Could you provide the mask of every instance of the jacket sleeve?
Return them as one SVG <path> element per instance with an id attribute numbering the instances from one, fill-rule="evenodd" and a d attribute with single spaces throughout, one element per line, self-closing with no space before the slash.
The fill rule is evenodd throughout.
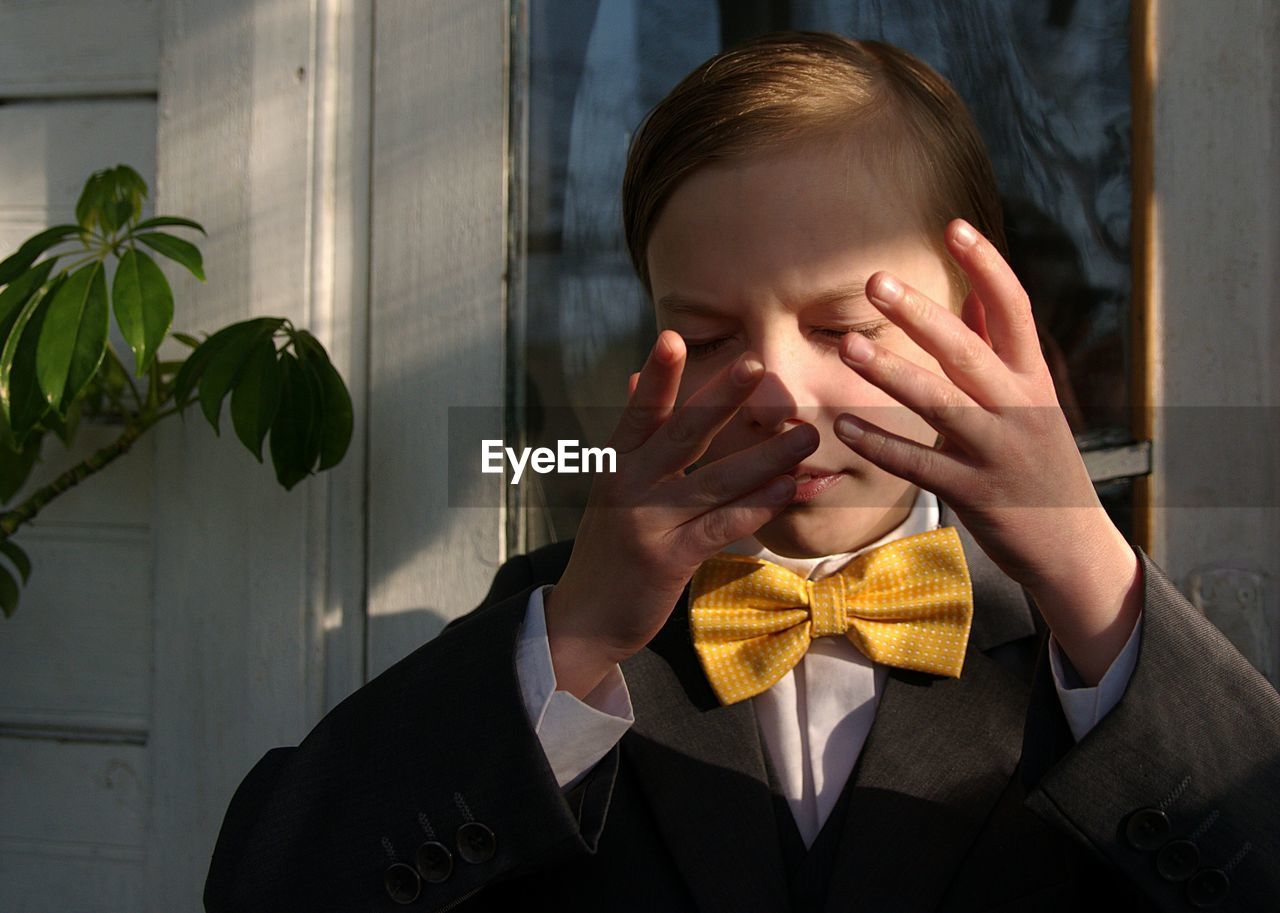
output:
<path id="1" fill-rule="evenodd" d="M 1280 695 L 1184 597 L 1141 549 L 1136 549 L 1144 578 L 1143 628 L 1137 661 L 1125 692 L 1113 709 L 1076 743 L 1067 726 L 1051 678 L 1044 639 L 1034 675 L 1021 770 L 1029 807 L 1074 836 L 1149 898 L 1158 909 L 1171 912 L 1213 908 L 1225 911 L 1273 911 L 1280 892 L 1280 723 Z"/>
<path id="2" fill-rule="evenodd" d="M 530 556 L 519 556 L 502 565 L 482 606 L 449 624 L 442 633 L 337 705 L 297 747 L 272 749 L 252 769 L 233 796 L 218 837 L 203 895 L 208 913 L 274 910 L 403 910 L 407 901 L 417 910 L 433 911 L 463 902 L 491 882 L 595 851 L 619 762 L 616 745 L 573 790 L 561 791 L 525 710 L 515 666 L 516 638 L 533 586 L 545 582 Z"/>

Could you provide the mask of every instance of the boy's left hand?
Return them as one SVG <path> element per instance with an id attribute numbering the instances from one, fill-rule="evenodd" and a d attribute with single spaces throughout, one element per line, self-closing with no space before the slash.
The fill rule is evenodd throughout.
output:
<path id="1" fill-rule="evenodd" d="M 1126 643 L 1142 606 L 1142 580 L 1136 554 L 1102 508 L 1054 390 L 1050 372 L 1041 353 L 1028 295 L 995 247 L 963 220 L 954 220 L 946 231 L 947 249 L 967 275 L 971 286 L 960 317 L 884 271 L 871 276 L 865 288 L 869 301 L 941 365 L 945 379 L 855 334 L 848 334 L 840 348 L 841 358 L 864 378 L 922 418 L 944 437 L 934 449 L 845 414 L 837 420 L 835 432 L 849 447 L 879 467 L 942 497 L 996 565 L 1030 592 L 1055 637 L 1087 685 L 1095 685 Z"/>

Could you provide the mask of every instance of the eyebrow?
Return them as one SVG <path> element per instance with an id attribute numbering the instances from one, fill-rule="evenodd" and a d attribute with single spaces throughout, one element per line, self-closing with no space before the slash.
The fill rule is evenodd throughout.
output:
<path id="1" fill-rule="evenodd" d="M 801 308 L 830 305 L 855 301 L 865 301 L 865 279 L 857 282 L 834 287 L 817 292 L 800 303 Z M 657 308 L 673 313 L 681 313 L 699 316 L 711 316 L 716 317 L 731 316 L 730 312 L 711 305 L 687 299 L 673 291 L 661 297 L 657 303 Z"/>

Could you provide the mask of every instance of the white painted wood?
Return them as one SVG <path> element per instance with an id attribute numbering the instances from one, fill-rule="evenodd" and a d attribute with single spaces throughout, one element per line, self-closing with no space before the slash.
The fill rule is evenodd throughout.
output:
<path id="1" fill-rule="evenodd" d="M 151 449 L 145 437 L 133 452 L 59 499 L 14 538 L 30 555 L 35 569 L 14 616 L 4 621 L 0 647 L 0 727 L 59 727 L 72 738 L 78 731 L 95 738 L 111 732 L 145 739 L 150 709 L 151 621 L 151 539 L 149 527 Z M 54 440 L 44 447 L 50 459 L 28 490 L 74 460 Z M 74 455 L 86 455 L 94 444 L 110 439 L 109 429 L 89 428 Z"/>
<path id="2" fill-rule="evenodd" d="M 0 910 L 138 910 L 143 889 L 144 819 L 148 781 L 146 742 L 150 726 L 152 642 L 151 440 L 143 438 L 129 455 L 50 504 L 16 539 L 33 560 L 34 571 L 15 616 L 0 625 Z M 0 105 L 0 257 L 50 223 L 72 221 L 75 202 L 89 172 L 125 161 L 151 181 L 155 171 L 156 102 L 150 99 L 64 100 L 66 93 L 153 92 L 156 61 L 154 3 L 30 3 L 0 2 L 0 96 L 41 96 L 44 100 Z M 27 492 L 114 438 L 120 429 L 85 423 L 71 452 L 49 437 Z"/>
<path id="3" fill-rule="evenodd" d="M 146 782 L 146 750 L 140 746 L 48 741 L 0 737 L 0 909 L 7 911 L 53 911 L 140 910 Z"/>
<path id="4" fill-rule="evenodd" d="M 33 844 L 28 842 L 12 846 L 0 838 L 0 908 L 28 913 L 64 913 L 68 911 L 142 910 L 142 862 L 132 858 L 120 858 L 119 854 L 106 852 L 97 846 L 68 848 L 67 844 Z M 55 861 L 49 868 L 41 868 L 50 857 Z"/>
<path id="5" fill-rule="evenodd" d="M 157 79 L 158 23 L 157 0 L 0 0 L 0 96 L 51 96 L 56 95 L 155 92 Z"/>
<path id="6" fill-rule="evenodd" d="M 1274 141 L 1280 119 L 1276 61 L 1280 51 L 1280 6 L 1270 0 L 1237 0 L 1209 5 L 1191 0 L 1168 0 L 1155 5 L 1158 55 L 1155 85 L 1155 197 L 1156 239 L 1153 388 L 1156 408 L 1153 453 L 1155 557 L 1185 589 L 1189 573 L 1206 565 L 1227 565 L 1267 574 L 1271 583 L 1262 608 L 1270 623 L 1273 654 L 1280 653 L 1280 511 L 1275 503 L 1253 507 L 1180 507 L 1193 495 L 1200 504 L 1235 504 L 1242 463 L 1277 478 L 1276 408 L 1280 403 L 1280 321 L 1276 320 L 1276 290 L 1280 284 L 1280 177 Z M 1221 441 L 1198 440 L 1193 426 L 1162 406 L 1257 406 L 1249 433 Z M 1249 656 L 1250 644 L 1238 644 Z"/>
<path id="7" fill-rule="evenodd" d="M 322 705 L 312 716 L 317 719 L 365 682 L 365 616 L 366 428 L 369 261 L 369 179 L 371 138 L 372 36 L 373 6 L 362 0 L 326 0 L 317 6 L 315 63 L 316 165 L 314 171 L 313 326 L 330 344 L 330 355 L 346 380 L 354 402 L 357 418 L 350 448 L 340 468 L 328 477 L 328 543 L 313 544 L 312 561 L 328 561 L 327 589 L 315 595 L 322 618 L 323 686 L 310 688 L 313 694 L 322 694 Z"/>
<path id="8" fill-rule="evenodd" d="M 0 221 L 0 256 L 6 256 L 24 239 L 53 223 L 74 221 L 74 207 L 87 177 L 94 171 L 126 162 L 147 179 L 155 173 L 156 103 L 148 100 L 41 102 L 0 106 Z"/>
<path id="9" fill-rule="evenodd" d="M 369 673 L 372 677 L 437 633 L 446 621 L 470 610 L 482 596 L 503 553 L 502 491 L 496 475 L 486 497 L 492 508 L 449 508 L 447 461 L 448 406 L 502 406 L 504 370 L 505 173 L 507 3 L 497 0 L 381 0 L 376 7 L 372 230 L 369 492 Z"/>
<path id="10" fill-rule="evenodd" d="M 48 741 L 0 738 L 0 829 L 9 842 L 29 841 L 112 847 L 140 857 L 143 847 L 146 765 L 145 749 L 135 745 L 78 743 L 61 744 Z M 4 905 L 5 910 L 20 909 Z"/>
<path id="11" fill-rule="evenodd" d="M 232 439 L 216 439 L 198 418 L 164 430 L 157 443 L 155 704 L 152 767 L 155 777 L 147 858 L 149 910 L 198 909 L 211 851 L 230 797 L 252 765 L 272 746 L 297 744 L 326 709 L 363 681 L 364 383 L 368 160 L 369 10 L 355 0 L 171 0 L 164 5 L 159 162 L 161 207 L 202 220 L 212 235 L 204 246 L 209 283 L 176 282 L 180 312 L 194 327 L 208 330 L 255 315 L 275 313 L 313 330 L 329 349 L 354 396 L 357 433 L 344 464 L 287 492 Z"/>

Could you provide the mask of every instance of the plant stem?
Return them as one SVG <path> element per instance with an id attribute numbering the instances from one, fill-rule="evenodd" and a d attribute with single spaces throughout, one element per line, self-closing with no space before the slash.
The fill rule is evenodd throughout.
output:
<path id="1" fill-rule="evenodd" d="M 120 436 L 110 444 L 102 448 L 80 463 L 64 472 L 50 483 L 37 490 L 15 508 L 0 514 L 0 535 L 7 539 L 22 525 L 32 520 L 50 501 L 77 485 L 87 477 L 99 471 L 130 449 L 140 435 L 154 424 L 154 420 L 126 426 Z"/>

